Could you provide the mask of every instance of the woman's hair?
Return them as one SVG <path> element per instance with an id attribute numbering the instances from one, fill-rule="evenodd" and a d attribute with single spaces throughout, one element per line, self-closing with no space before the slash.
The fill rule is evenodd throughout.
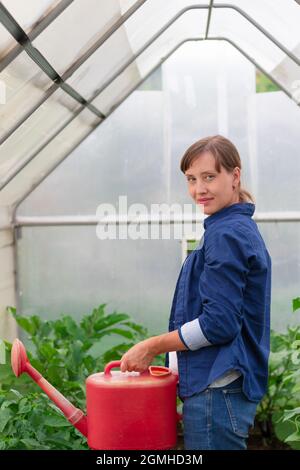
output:
<path id="1" fill-rule="evenodd" d="M 198 140 L 188 148 L 181 159 L 180 168 L 183 173 L 187 171 L 195 160 L 204 152 L 210 152 L 213 156 L 215 160 L 215 167 L 217 172 L 221 173 L 221 165 L 228 172 L 232 172 L 236 166 L 241 169 L 241 160 L 238 151 L 231 141 L 220 135 L 215 135 Z M 250 202 L 254 203 L 254 198 L 248 191 L 241 187 L 241 183 L 239 181 L 239 202 Z"/>

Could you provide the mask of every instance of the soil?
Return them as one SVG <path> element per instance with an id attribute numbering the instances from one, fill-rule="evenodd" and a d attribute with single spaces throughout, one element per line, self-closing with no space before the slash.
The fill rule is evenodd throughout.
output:
<path id="1" fill-rule="evenodd" d="M 274 436 L 267 438 L 263 437 L 259 429 L 255 428 L 250 431 L 249 436 L 247 448 L 249 450 L 291 450 L 291 447 L 285 443 L 279 440 Z"/>

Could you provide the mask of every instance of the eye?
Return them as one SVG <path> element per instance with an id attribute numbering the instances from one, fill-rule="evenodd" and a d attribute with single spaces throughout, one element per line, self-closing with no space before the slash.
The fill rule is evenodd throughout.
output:
<path id="1" fill-rule="evenodd" d="M 212 175 L 207 175 L 206 178 L 214 178 L 214 176 Z M 209 181 L 210 181 L 210 180 L 209 179 Z"/>
<path id="2" fill-rule="evenodd" d="M 192 177 L 188 177 L 187 180 L 188 182 L 192 182 L 196 180 L 196 178 Z"/>

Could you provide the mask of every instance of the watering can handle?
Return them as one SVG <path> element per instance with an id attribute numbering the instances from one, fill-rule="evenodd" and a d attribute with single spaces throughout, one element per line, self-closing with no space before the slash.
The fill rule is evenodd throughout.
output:
<path id="1" fill-rule="evenodd" d="M 110 361 L 105 367 L 104 371 L 104 375 L 111 375 L 111 369 L 115 368 L 119 368 L 121 364 L 121 361 Z"/>
<path id="2" fill-rule="evenodd" d="M 140 374 L 143 375 L 149 375 L 149 374 L 155 377 L 164 377 L 171 374 L 172 372 L 169 368 L 161 366 L 149 366 L 148 370 L 146 370 Z M 111 361 L 105 366 L 104 373 L 105 376 L 110 376 L 111 374 L 111 369 L 115 368 L 119 368 L 121 364 L 121 361 Z"/>
<path id="3" fill-rule="evenodd" d="M 122 361 L 111 361 L 105 366 L 104 371 L 104 375 L 106 376 L 110 376 L 111 374 L 111 369 L 116 368 L 120 368 L 121 362 Z M 140 374 L 142 375 L 147 375 L 150 373 L 147 371 L 147 370 Z"/>

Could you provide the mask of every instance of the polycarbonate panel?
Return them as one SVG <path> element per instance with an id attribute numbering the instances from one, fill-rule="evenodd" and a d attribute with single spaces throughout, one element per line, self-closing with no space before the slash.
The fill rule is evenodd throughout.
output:
<path id="1" fill-rule="evenodd" d="M 18 44 L 8 31 L 4 28 L 2 24 L 0 24 L 0 62 L 6 54 L 15 46 Z"/>
<path id="2" fill-rule="evenodd" d="M 262 33 L 246 19 L 234 10 L 228 9 L 214 9 L 211 18 L 209 37 L 224 36 L 234 41 L 261 65 L 268 71 L 270 71 L 285 58 L 285 53 L 274 44 Z"/>
<path id="3" fill-rule="evenodd" d="M 137 58 L 137 63 L 142 76 L 144 76 L 149 70 L 152 67 L 174 47 L 184 40 L 191 37 L 198 38 L 205 38 L 207 15 L 207 10 L 196 10 L 192 9 L 187 11 L 182 15 L 150 46 L 145 51 L 141 56 Z"/>
<path id="4" fill-rule="evenodd" d="M 143 5 L 124 25 L 134 54 L 139 48 L 178 14 L 183 10 L 192 6 L 192 5 L 201 7 L 205 6 L 209 7 L 209 1 L 202 0 L 195 2 L 191 0 L 164 0 L 163 2 L 160 0 L 147 0 Z M 208 14 L 208 8 L 191 10 L 195 13 L 201 11 L 203 14 L 206 22 Z M 201 21 L 198 25 L 198 29 L 196 32 L 200 35 L 203 29 L 202 18 Z M 191 28 L 194 28 L 194 23 L 191 19 Z M 194 30 L 190 32 L 195 32 Z"/>
<path id="5" fill-rule="evenodd" d="M 84 64 L 79 69 L 67 82 L 89 97 L 94 94 L 95 90 L 103 89 L 104 84 L 108 86 L 106 88 L 95 102 L 100 102 L 99 107 L 103 112 L 107 112 L 116 103 L 120 100 L 123 92 L 124 96 L 130 87 L 130 82 L 124 86 L 119 84 L 124 81 L 122 78 L 115 79 L 117 83 L 109 84 L 115 73 L 133 57 L 131 50 L 125 46 L 126 42 L 126 38 L 123 30 L 117 32 Z M 191 35 L 197 37 L 203 37 L 205 33 L 207 14 L 207 10 L 189 10 L 180 17 L 139 56 L 136 61 L 136 67 L 130 66 L 131 70 L 128 76 L 132 75 L 131 71 L 137 69 L 138 74 L 134 73 L 135 78 L 143 77 L 158 63 L 160 59 L 182 40 Z M 128 36 L 131 48 L 134 49 L 132 42 L 133 37 Z M 158 26 L 164 27 L 160 20 Z M 101 75 L 95 72 L 101 69 Z M 151 39 L 151 35 L 148 35 L 147 40 Z M 140 48 L 144 45 L 141 41 Z M 135 46 L 137 46 L 137 42 L 135 38 Z M 116 51 L 113 55 L 110 51 Z M 129 80 L 125 77 L 125 82 Z M 173 18 L 170 14 L 169 19 Z M 155 34 L 154 30 L 151 34 Z"/>
<path id="6" fill-rule="evenodd" d="M 117 0 L 102 1 L 96 0 L 90 0 L 87 2 L 83 0 L 76 0 L 49 25 L 33 42 L 34 46 L 44 54 L 55 69 L 62 74 L 93 44 L 121 17 L 119 1 Z M 101 74 L 101 70 L 96 71 Z"/>
<path id="7" fill-rule="evenodd" d="M 299 29 L 300 21 L 300 5 L 297 4 L 295 0 L 241 0 L 233 0 L 230 3 L 240 8 L 271 34 L 288 49 L 293 52 L 300 58 L 300 50 L 295 49 L 300 43 Z M 223 2 L 214 2 L 215 5 Z"/>
<path id="8" fill-rule="evenodd" d="M 300 67 L 269 39 L 247 20 L 238 13 L 229 9 L 214 9 L 211 19 L 211 23 L 209 37 L 224 37 L 233 41 L 246 53 L 251 57 L 268 73 L 272 76 L 285 88 L 294 96 L 296 101 L 300 103 L 300 96 L 296 94 L 294 90 L 298 83 L 299 88 Z"/>
<path id="9" fill-rule="evenodd" d="M 139 92 L 135 93 L 93 132 L 91 136 L 87 139 L 21 204 L 17 214 L 24 215 L 71 215 L 75 213 L 83 215 L 95 214 L 99 204 L 103 202 L 113 203 L 118 208 L 119 195 L 127 195 L 129 204 L 141 202 L 150 207 L 150 203 L 157 203 L 167 200 L 167 190 L 168 174 L 166 157 L 163 152 L 164 144 L 164 113 L 162 92 L 156 91 Z M 55 187 L 56 198 L 53 197 L 53 187 Z"/>
<path id="10" fill-rule="evenodd" d="M 297 150 L 299 146 L 299 108 L 281 92 L 255 94 L 255 68 L 229 44 L 220 41 L 185 44 L 162 68 L 163 91 L 137 91 L 89 136 L 19 207 L 18 215 L 48 215 L 95 214 L 98 204 L 110 202 L 117 208 L 119 194 L 128 195 L 128 204 L 136 202 L 144 203 L 148 208 L 152 202 L 185 203 L 191 202 L 184 177 L 179 169 L 180 159 L 185 149 L 195 140 L 204 136 L 219 133 L 229 137 L 236 145 L 241 155 L 243 184 L 257 199 L 256 212 L 271 210 L 298 210 L 290 203 L 299 201 L 298 191 Z M 23 228 L 18 244 L 21 304 L 23 312 L 27 314 L 37 312 L 46 318 L 55 317 L 64 312 L 79 317 L 101 303 L 108 302 L 107 311 L 119 310 L 128 313 L 156 334 L 165 331 L 176 281 L 181 265 L 181 246 L 178 241 L 124 240 L 99 241 L 96 236 L 96 227 L 79 227 Z M 300 223 L 260 223 L 259 227 L 272 258 L 272 327 L 282 329 L 289 323 L 299 322 L 299 313 L 291 314 L 291 299 L 299 296 L 300 262 Z M 291 198 L 283 197 L 278 205 L 278 192 L 293 194 Z"/>
<path id="11" fill-rule="evenodd" d="M 287 57 L 272 70 L 271 75 L 290 92 L 294 101 L 299 105 L 300 103 L 300 67 L 288 57 Z M 300 54 L 300 43 L 297 49 Z"/>
<path id="12" fill-rule="evenodd" d="M 1 268 L 0 275 L 0 326 L 1 338 L 11 342 L 18 334 L 16 324 L 12 316 L 7 314 L 6 311 L 7 306 L 16 305 L 15 282 L 16 268 L 14 264 L 14 240 L 13 231 L 10 229 L 4 230 L 3 227 L 0 231 L 0 264 Z"/>
<path id="13" fill-rule="evenodd" d="M 4 5 L 9 12 L 19 24 L 26 33 L 29 33 L 34 26 L 34 25 L 38 23 L 54 9 L 58 4 L 61 0 L 28 0 L 24 1 L 16 0 L 1 0 Z"/>
<path id="14" fill-rule="evenodd" d="M 232 139 L 239 149 L 242 160 L 242 180 L 248 190 L 257 198 L 257 211 L 297 210 L 298 192 L 297 171 L 290 174 L 285 166 L 285 160 L 294 167 L 299 160 L 293 160 L 299 146 L 299 108 L 282 92 L 255 94 L 255 68 L 234 48 L 223 40 L 185 44 L 162 67 L 163 92 L 151 91 L 136 92 L 101 125 L 89 140 L 73 153 L 22 205 L 21 214 L 28 215 L 59 214 L 71 214 L 74 206 L 78 214 L 94 214 L 99 201 L 116 202 L 119 194 L 128 194 L 133 202 L 165 201 L 186 203 L 190 202 L 179 168 L 180 158 L 191 143 L 201 137 L 218 133 L 225 135 Z M 282 198 L 278 206 L 277 194 L 281 179 L 291 184 L 290 189 L 285 188 L 283 192 L 291 194 L 291 198 Z M 276 164 L 280 170 L 277 177 L 270 176 L 270 169 Z M 57 200 L 52 198 L 52 186 L 56 187 Z M 82 185 L 82 180 L 89 181 L 87 185 Z M 72 187 L 76 187 L 76 193 L 72 194 Z M 39 205 L 40 200 L 44 200 L 44 206 Z M 155 181 L 155 192 L 151 182 Z"/>
<path id="15" fill-rule="evenodd" d="M 80 108 L 81 105 L 66 94 L 66 93 L 59 89 L 22 124 L 0 147 L 0 184 L 13 172 L 21 166 L 50 138 L 73 116 L 75 111 Z"/>
<path id="16" fill-rule="evenodd" d="M 43 318 L 51 319 L 56 318 L 62 313 L 71 315 L 78 320 L 83 314 L 90 313 L 94 307 L 107 302 L 106 312 L 109 313 L 115 310 L 129 314 L 133 320 L 148 328 L 151 334 L 160 334 L 167 331 L 173 293 L 177 277 L 181 267 L 181 246 L 178 240 L 108 240 L 100 241 L 96 236 L 96 227 L 24 227 L 17 243 L 18 257 L 20 306 L 23 314 L 38 314 Z M 121 337 L 118 342 L 122 342 Z"/>
<path id="17" fill-rule="evenodd" d="M 162 91 L 136 91 L 101 124 L 91 137 L 84 143 L 23 202 L 19 209 L 19 215 L 72 215 L 76 207 L 76 214 L 95 214 L 97 206 L 102 202 L 108 202 L 117 205 L 119 195 L 127 195 L 129 204 L 137 202 L 145 204 L 149 207 L 151 203 L 192 203 L 187 191 L 185 179 L 179 168 L 181 156 L 187 147 L 194 141 L 201 137 L 218 133 L 229 135 L 240 149 L 243 165 L 243 175 L 247 188 L 251 191 L 253 182 L 250 170 L 249 156 L 252 150 L 253 135 L 247 132 L 252 127 L 248 119 L 248 102 L 255 94 L 255 71 L 252 65 L 232 47 L 225 43 L 200 42 L 185 45 L 170 59 L 162 67 Z M 56 187 L 56 199 L 53 198 L 52 187 Z M 220 58 L 215 62 L 214 57 Z"/>
<path id="18" fill-rule="evenodd" d="M 295 326 L 300 324 L 300 311 L 293 312 L 292 301 L 294 298 L 299 297 L 300 273 L 300 222 L 292 222 L 280 223 L 262 223 L 258 224 L 259 229 L 263 237 L 269 252 L 272 259 L 272 279 L 271 302 L 271 325 L 275 330 L 285 332 L 287 325 Z"/>
<path id="19" fill-rule="evenodd" d="M 251 192 L 254 187 L 254 176 L 251 171 L 252 134 L 248 111 L 250 101 L 255 93 L 255 70 L 252 64 L 230 45 L 222 41 L 202 41 L 184 44 L 163 66 L 164 73 L 163 78 L 164 89 L 167 91 L 165 99 L 168 116 L 167 130 L 169 143 L 168 158 L 170 162 L 169 189 L 170 201 L 178 200 L 185 204 L 190 202 L 186 184 L 182 184 L 182 172 L 178 171 L 181 159 L 186 149 L 194 142 L 203 137 L 218 134 L 224 135 L 233 141 L 240 152 L 242 165 L 242 185 Z"/>
<path id="20" fill-rule="evenodd" d="M 110 82 L 114 72 L 120 68 L 124 63 L 132 57 L 132 50 L 125 30 L 121 27 L 92 55 L 77 69 L 67 81 L 68 85 L 69 84 L 86 97 L 90 99 L 96 89 L 100 88 L 105 83 Z"/>
<path id="21" fill-rule="evenodd" d="M 83 314 L 91 312 L 93 308 L 107 302 L 106 313 L 116 310 L 130 314 L 134 320 L 148 328 L 151 334 L 161 334 L 167 331 L 169 314 L 176 281 L 181 267 L 181 246 L 179 241 L 169 240 L 112 240 L 100 241 L 96 236 L 95 227 L 22 227 L 21 237 L 17 242 L 20 306 L 25 315 L 39 314 L 42 318 L 51 319 L 56 318 L 62 313 L 71 315 L 78 320 Z M 284 331 L 287 325 L 298 325 L 300 320 L 300 311 L 292 313 L 292 299 L 299 296 L 300 268 L 300 223 L 260 223 L 259 228 L 272 259 L 271 327 L 278 331 Z"/>
<path id="22" fill-rule="evenodd" d="M 136 0 L 119 0 L 121 13 L 123 14 L 136 3 Z"/>
<path id="23" fill-rule="evenodd" d="M 88 110 L 84 110 L 27 165 L 0 193 L 0 205 L 10 205 L 15 203 L 43 178 L 47 170 L 51 168 L 66 155 L 79 144 L 100 121 L 97 117 Z M 39 202 L 43 205 L 43 200 Z"/>
<path id="24" fill-rule="evenodd" d="M 179 159 L 189 144 L 201 137 L 218 133 L 230 137 L 239 149 L 242 161 L 242 183 L 255 197 L 257 204 L 257 211 L 299 211 L 300 189 L 298 178 L 300 171 L 300 159 L 298 158 L 300 118 L 299 107 L 282 92 L 255 93 L 255 68 L 234 48 L 228 43 L 220 41 L 185 44 L 164 66 L 164 88 L 168 90 L 166 101 L 171 110 L 172 127 L 169 131 L 171 150 L 170 160 Z M 171 200 L 178 198 L 183 199 L 185 189 L 181 185 L 181 175 L 176 171 L 176 167 L 171 166 L 172 173 L 170 177 L 171 184 Z M 279 198 L 279 192 L 284 196 Z"/>
<path id="25" fill-rule="evenodd" d="M 6 105 L 0 107 L 0 137 L 4 135 L 18 121 L 42 98 L 45 92 L 52 83 L 48 76 L 33 62 L 24 51 L 19 56 L 4 69 L 0 75 L 0 80 L 5 83 L 6 91 Z"/>
<path id="26" fill-rule="evenodd" d="M 125 71 L 108 86 L 104 90 L 99 96 L 92 101 L 92 104 L 102 111 L 101 112 L 105 114 L 103 115 L 108 115 L 123 99 L 130 91 L 134 90 L 135 86 L 140 82 L 141 78 L 139 71 L 135 62 L 128 67 L 127 67 Z"/>
<path id="27" fill-rule="evenodd" d="M 253 144 L 251 155 L 255 193 L 260 203 L 260 210 L 264 212 L 271 211 L 299 211 L 300 191 L 299 179 L 300 169 L 299 147 L 300 143 L 300 116 L 299 107 L 282 92 L 257 93 L 249 106 L 249 116 L 252 122 L 252 140 Z"/>

